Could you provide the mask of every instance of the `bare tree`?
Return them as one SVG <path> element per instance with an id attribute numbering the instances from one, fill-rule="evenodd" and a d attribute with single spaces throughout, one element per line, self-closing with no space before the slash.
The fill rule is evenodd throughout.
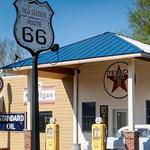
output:
<path id="1" fill-rule="evenodd" d="M 18 45 L 13 41 L 6 39 L 2 40 L 0 40 L 0 67 L 13 63 L 16 61 L 16 55 L 17 55 L 21 58 L 19 59 L 23 59 L 25 54 L 24 53 Z"/>

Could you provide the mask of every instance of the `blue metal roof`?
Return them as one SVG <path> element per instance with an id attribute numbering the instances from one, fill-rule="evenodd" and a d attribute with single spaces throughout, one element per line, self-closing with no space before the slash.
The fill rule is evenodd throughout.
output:
<path id="1" fill-rule="evenodd" d="M 103 34 L 96 36 L 77 42 L 60 48 L 59 51 L 59 55 L 58 59 L 57 61 L 57 56 L 55 52 L 47 51 L 49 52 L 41 53 L 38 58 L 38 63 L 39 65 L 43 64 L 47 64 L 55 62 L 65 62 L 70 61 L 87 59 L 94 58 L 104 57 L 122 55 L 140 53 L 144 51 L 140 49 L 140 48 L 133 44 L 121 38 L 114 33 L 108 32 L 103 33 Z M 32 66 L 32 58 L 29 58 L 18 62 L 17 63 L 8 65 L 3 67 L 2 69 L 10 69 L 16 67 Z"/>

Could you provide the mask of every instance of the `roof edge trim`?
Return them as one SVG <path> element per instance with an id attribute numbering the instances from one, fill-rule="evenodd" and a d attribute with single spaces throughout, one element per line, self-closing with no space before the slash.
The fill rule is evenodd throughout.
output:
<path id="1" fill-rule="evenodd" d="M 143 57 L 143 54 L 141 53 L 137 53 L 133 54 L 128 54 L 124 55 L 110 56 L 105 57 L 93 58 L 88 59 L 76 60 L 72 61 L 60 62 L 54 65 L 50 64 L 44 64 L 38 65 L 38 68 L 52 67 L 61 66 L 73 65 L 80 64 L 95 62 L 106 61 L 112 60 L 123 59 L 131 58 L 136 57 Z M 31 66 L 26 66 L 19 69 L 20 70 L 25 70 L 30 69 L 33 67 Z M 11 69 L 9 69 L 14 71 L 18 69 L 13 68 Z"/>
<path id="2" fill-rule="evenodd" d="M 145 52 L 143 52 L 142 55 L 142 57 L 150 59 L 150 54 Z"/>

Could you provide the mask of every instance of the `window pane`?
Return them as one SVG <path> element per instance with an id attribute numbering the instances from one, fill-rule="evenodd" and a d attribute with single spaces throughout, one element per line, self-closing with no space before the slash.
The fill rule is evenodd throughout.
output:
<path id="1" fill-rule="evenodd" d="M 50 117 L 52 117 L 52 113 L 50 110 L 49 112 L 45 111 L 46 112 L 39 112 L 39 131 L 41 132 L 45 132 L 45 128 L 46 126 L 49 122 Z"/>
<path id="2" fill-rule="evenodd" d="M 126 112 L 117 112 L 117 130 L 118 130 L 122 127 L 126 126 Z"/>
<path id="3" fill-rule="evenodd" d="M 147 116 L 150 116 L 150 109 L 147 109 Z"/>
<path id="4" fill-rule="evenodd" d="M 94 111 L 96 111 L 95 106 L 96 108 L 95 103 L 96 102 L 88 102 L 86 103 L 82 103 L 82 130 L 85 131 L 91 131 L 91 126 L 95 121 L 95 116 L 96 112 Z"/>
<path id="5" fill-rule="evenodd" d="M 146 123 L 149 124 L 150 124 L 150 101 L 146 101 Z"/>
<path id="6" fill-rule="evenodd" d="M 147 124 L 150 124 L 150 117 L 147 117 Z"/>
<path id="7" fill-rule="evenodd" d="M 146 105 L 147 109 L 149 108 L 150 110 L 150 101 L 146 101 Z"/>
<path id="8" fill-rule="evenodd" d="M 85 116 L 95 116 L 95 102 L 89 102 L 87 103 L 83 103 L 82 106 L 82 115 Z"/>

